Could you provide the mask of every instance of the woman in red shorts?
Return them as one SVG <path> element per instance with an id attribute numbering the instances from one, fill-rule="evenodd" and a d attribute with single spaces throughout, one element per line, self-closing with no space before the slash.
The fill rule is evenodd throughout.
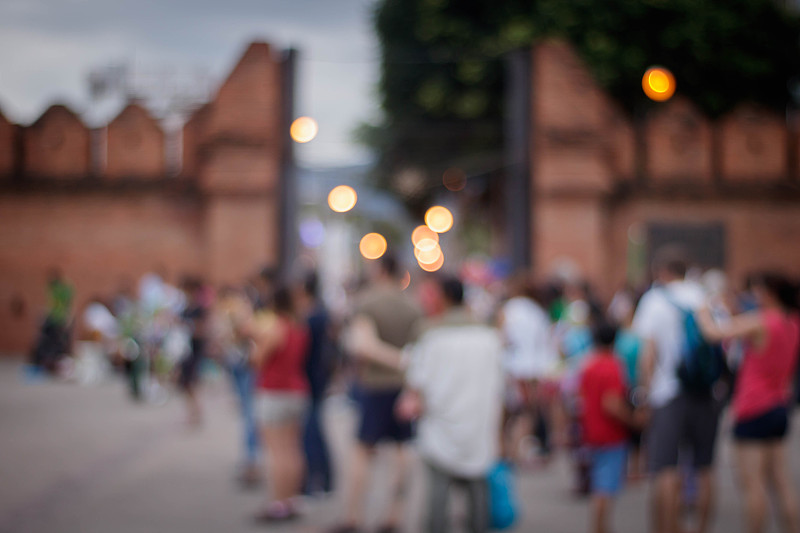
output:
<path id="1" fill-rule="evenodd" d="M 772 274 L 760 274 L 752 279 L 750 288 L 758 304 L 758 310 L 736 316 L 727 324 L 720 326 L 715 324 L 706 309 L 699 314 L 700 324 L 707 340 L 712 341 L 734 338 L 745 339 L 745 355 L 738 372 L 732 403 L 736 460 L 739 472 L 748 533 L 764 532 L 766 528 L 768 507 L 767 493 L 775 493 L 780 510 L 783 531 L 795 533 L 799 530 L 797 498 L 790 476 L 786 456 L 786 447 L 793 380 L 800 346 L 800 318 L 797 311 L 798 297 L 796 288 L 783 276 Z"/>
<path id="2" fill-rule="evenodd" d="M 278 288 L 274 295 L 274 310 L 277 318 L 268 330 L 255 336 L 256 346 L 253 356 L 253 363 L 256 369 L 256 415 L 259 423 L 268 466 L 268 488 L 272 491 L 271 498 L 263 512 L 256 518 L 260 521 L 283 521 L 298 517 L 294 500 L 300 493 L 304 468 L 304 462 L 301 445 L 301 427 L 308 403 L 309 388 L 304 368 L 309 339 L 306 329 L 295 317 L 292 293 L 286 288 Z"/>

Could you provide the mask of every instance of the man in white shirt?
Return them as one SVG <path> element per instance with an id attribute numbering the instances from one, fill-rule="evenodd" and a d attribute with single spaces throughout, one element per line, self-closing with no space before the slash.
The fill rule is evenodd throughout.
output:
<path id="1" fill-rule="evenodd" d="M 653 413 L 647 435 L 647 451 L 650 469 L 654 477 L 654 483 L 651 513 L 652 529 L 657 533 L 677 533 L 682 530 L 680 510 L 681 485 L 678 464 L 679 455 L 689 450 L 698 481 L 697 522 L 696 532 L 705 533 L 710 525 L 713 496 L 712 475 L 713 457 L 719 411 L 711 394 L 690 393 L 682 389 L 678 374 L 685 337 L 682 309 L 695 310 L 703 305 L 704 295 L 699 286 L 685 279 L 687 265 L 682 253 L 677 248 L 665 248 L 657 252 L 653 265 L 653 271 L 656 283 L 641 299 L 633 320 L 633 331 L 645 341 L 641 374 L 644 386 L 648 391 L 648 401 Z"/>
<path id="2" fill-rule="evenodd" d="M 463 306 L 463 285 L 455 278 L 444 278 L 441 283 L 447 309 L 440 321 L 424 332 L 409 351 L 409 365 L 406 376 L 407 388 L 398 406 L 401 413 L 411 417 L 419 414 L 417 449 L 429 472 L 429 492 L 426 531 L 432 533 L 449 532 L 447 505 L 450 485 L 455 484 L 465 489 L 469 499 L 469 531 L 474 533 L 488 531 L 488 500 L 486 477 L 498 456 L 502 401 L 502 343 L 497 329 L 478 323 Z"/>

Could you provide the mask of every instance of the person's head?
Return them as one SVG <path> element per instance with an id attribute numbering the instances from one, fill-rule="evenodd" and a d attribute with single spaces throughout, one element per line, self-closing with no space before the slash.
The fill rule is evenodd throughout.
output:
<path id="1" fill-rule="evenodd" d="M 291 289 L 285 285 L 278 285 L 273 294 L 273 298 L 272 303 L 275 313 L 281 316 L 288 317 L 294 316 L 293 315 L 295 308 Z"/>
<path id="2" fill-rule="evenodd" d="M 316 301 L 319 297 L 319 277 L 316 271 L 312 271 L 307 274 L 304 278 L 302 284 L 302 288 L 305 295 L 309 298 Z"/>
<path id="3" fill-rule="evenodd" d="M 662 283 L 668 283 L 672 281 L 681 280 L 685 278 L 688 267 L 688 262 L 686 253 L 682 247 L 678 245 L 667 245 L 657 250 L 653 257 L 652 268 L 654 279 Z"/>
<path id="4" fill-rule="evenodd" d="M 278 280 L 278 271 L 275 267 L 271 266 L 264 266 L 259 272 L 258 279 L 264 284 L 270 287 L 274 286 Z"/>
<path id="5" fill-rule="evenodd" d="M 295 298 L 295 312 L 299 314 L 310 312 L 319 301 L 319 279 L 316 271 L 312 271 L 306 273 L 293 284 L 293 291 Z"/>
<path id="6" fill-rule="evenodd" d="M 373 271 L 375 281 L 398 281 L 400 277 L 400 266 L 398 260 L 393 254 L 385 253 L 382 257 L 375 261 L 375 265 Z"/>
<path id="7" fill-rule="evenodd" d="M 800 306 L 800 296 L 798 293 L 798 287 L 788 278 L 782 274 L 770 272 L 761 272 L 749 277 L 748 282 L 748 288 L 752 293 L 759 307 L 764 308 L 781 308 L 785 310 L 797 310 Z"/>
<path id="8" fill-rule="evenodd" d="M 464 289 L 463 284 L 457 277 L 450 275 L 443 275 L 440 279 L 439 283 L 445 305 L 448 307 L 457 307 L 463 305 L 464 301 Z"/>
<path id="9" fill-rule="evenodd" d="M 519 271 L 512 276 L 508 282 L 508 292 L 510 297 L 523 297 L 535 301 L 537 304 L 544 305 L 545 297 L 544 293 L 545 289 L 537 284 L 530 272 L 524 271 Z"/>
<path id="10" fill-rule="evenodd" d="M 616 324 L 623 327 L 629 327 L 632 321 L 635 308 L 637 303 L 634 296 L 631 291 L 624 289 L 615 293 L 608 307 L 608 317 Z"/>
<path id="11" fill-rule="evenodd" d="M 199 278 L 193 276 L 184 276 L 181 283 L 181 287 L 189 300 L 194 302 L 202 298 L 203 284 Z"/>
<path id="12" fill-rule="evenodd" d="M 608 349 L 613 347 L 616 337 L 617 331 L 617 327 L 604 319 L 599 319 L 593 323 L 591 330 L 594 344 L 598 349 Z"/>

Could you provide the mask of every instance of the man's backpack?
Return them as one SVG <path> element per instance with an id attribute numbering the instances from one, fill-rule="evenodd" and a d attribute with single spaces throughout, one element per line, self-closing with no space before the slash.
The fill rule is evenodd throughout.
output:
<path id="1" fill-rule="evenodd" d="M 681 348 L 681 359 L 677 369 L 677 375 L 684 391 L 694 395 L 710 395 L 713 387 L 723 374 L 725 367 L 724 355 L 721 345 L 717 343 L 710 343 L 703 337 L 702 332 L 693 312 L 680 305 L 667 294 L 666 299 L 679 311 L 684 338 Z"/>

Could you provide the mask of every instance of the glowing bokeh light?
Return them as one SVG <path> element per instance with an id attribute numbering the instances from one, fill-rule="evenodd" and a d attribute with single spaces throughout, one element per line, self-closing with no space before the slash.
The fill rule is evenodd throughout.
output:
<path id="1" fill-rule="evenodd" d="M 400 287 L 402 291 L 405 291 L 410 286 L 411 280 L 411 276 L 409 271 L 406 271 L 401 282 L 401 283 Z"/>
<path id="2" fill-rule="evenodd" d="M 340 185 L 331 190 L 328 196 L 328 205 L 333 211 L 341 213 L 351 210 L 357 204 L 357 193 L 352 187 L 345 185 Z"/>
<path id="3" fill-rule="evenodd" d="M 439 245 L 437 241 L 431 238 L 426 238 L 421 239 L 416 245 L 414 249 L 424 252 L 432 250 L 438 247 Z"/>
<path id="4" fill-rule="evenodd" d="M 455 192 L 463 190 L 466 185 L 466 175 L 464 171 L 458 168 L 448 168 L 443 175 L 443 185 L 449 190 Z"/>
<path id="5" fill-rule="evenodd" d="M 301 143 L 305 143 L 309 142 L 315 138 L 318 132 L 318 125 L 316 121 L 309 117 L 304 116 L 296 119 L 292 122 L 290 129 L 291 138 L 296 142 Z"/>
<path id="6" fill-rule="evenodd" d="M 360 253 L 364 258 L 372 260 L 380 258 L 386 252 L 387 246 L 387 241 L 380 233 L 369 233 L 362 237 L 359 246 Z"/>
<path id="7" fill-rule="evenodd" d="M 432 249 L 423 251 L 418 248 L 415 248 L 414 253 L 415 257 L 420 264 L 424 264 L 428 265 L 435 264 L 443 255 L 441 248 L 437 245 Z"/>
<path id="8" fill-rule="evenodd" d="M 427 242 L 422 245 L 427 248 L 429 245 L 428 241 L 432 241 L 437 245 L 439 240 L 439 235 L 434 231 L 425 225 L 420 225 L 412 231 L 411 239 L 415 248 L 419 248 L 423 240 Z"/>
<path id="9" fill-rule="evenodd" d="M 442 268 L 444 264 L 444 255 L 440 253 L 438 260 L 432 264 L 428 264 L 422 263 L 418 261 L 418 263 L 421 269 L 427 272 L 435 272 Z"/>
<path id="10" fill-rule="evenodd" d="M 442 206 L 434 206 L 429 208 L 425 215 L 425 223 L 430 229 L 437 233 L 444 233 L 450 230 L 453 225 L 453 215 L 448 209 Z"/>
<path id="11" fill-rule="evenodd" d="M 299 226 L 299 235 L 302 242 L 307 248 L 316 248 L 322 245 L 324 241 L 326 232 L 324 226 L 320 220 L 313 218 L 315 219 L 307 219 L 301 222 Z"/>
<path id="12" fill-rule="evenodd" d="M 676 88 L 676 84 L 674 76 L 668 69 L 661 67 L 652 67 L 645 72 L 642 81 L 642 86 L 645 93 L 652 100 L 661 102 L 668 100 L 674 95 Z"/>

